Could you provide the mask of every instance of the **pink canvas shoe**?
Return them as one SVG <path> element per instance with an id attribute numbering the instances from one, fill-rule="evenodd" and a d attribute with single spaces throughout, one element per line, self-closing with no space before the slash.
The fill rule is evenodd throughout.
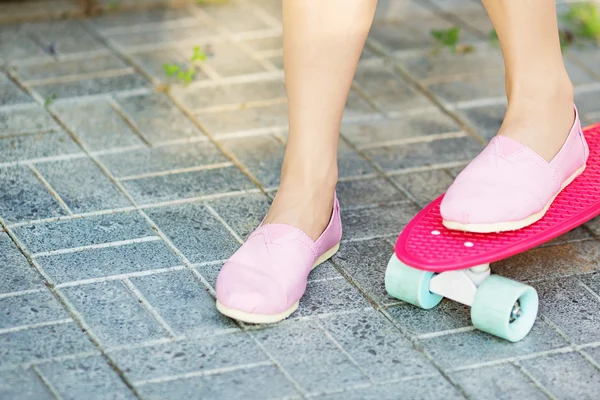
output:
<path id="1" fill-rule="evenodd" d="M 298 308 L 299 302 L 306 289 L 308 275 L 311 270 L 334 255 L 339 248 L 342 232 L 339 203 L 336 195 L 330 222 L 316 242 L 299 229 L 285 224 L 268 224 L 259 226 L 239 249 L 223 266 L 218 276 L 216 284 L 217 309 L 223 314 L 240 321 L 251 323 L 273 323 L 285 319 Z"/>
<path id="2" fill-rule="evenodd" d="M 487 146 L 457 177 L 444 196 L 440 208 L 443 224 L 450 229 L 472 232 L 486 233 L 518 230 L 534 223 L 543 217 L 558 194 L 578 176 L 584 171 L 589 153 L 588 147 L 582 132 L 577 110 L 575 108 L 575 121 L 563 146 L 549 163 L 528 147 L 513 139 L 503 136 L 495 136 Z"/>

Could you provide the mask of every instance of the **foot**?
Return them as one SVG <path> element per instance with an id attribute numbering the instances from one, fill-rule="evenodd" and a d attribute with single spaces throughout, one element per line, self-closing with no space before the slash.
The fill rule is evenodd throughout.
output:
<path id="1" fill-rule="evenodd" d="M 262 224 L 284 224 L 292 226 L 299 229 L 315 242 L 322 233 L 330 220 L 334 201 L 335 184 L 313 183 L 304 185 L 295 183 L 293 184 L 284 184 L 282 183 Z"/>
<path id="2" fill-rule="evenodd" d="M 509 103 L 506 114 L 498 135 L 508 137 L 526 146 L 542 157 L 545 161 L 550 162 L 556 155 L 564 144 L 574 122 L 573 99 L 572 88 L 567 84 L 565 89 L 561 90 L 556 94 L 540 95 L 533 99 L 514 97 Z"/>
<path id="3" fill-rule="evenodd" d="M 251 323 L 273 323 L 285 319 L 297 309 L 300 300 L 306 289 L 308 275 L 312 269 L 335 254 L 338 249 L 341 238 L 341 223 L 338 200 L 334 197 L 333 205 L 329 212 L 329 220 L 321 234 L 314 241 L 301 230 L 291 225 L 280 223 L 264 223 L 254 231 L 237 252 L 225 263 L 218 276 L 216 284 L 217 309 L 223 314 L 241 321 Z"/>
<path id="4" fill-rule="evenodd" d="M 459 175 L 446 193 L 442 201 L 440 210 L 444 225 L 450 229 L 483 233 L 507 231 L 520 229 L 532 224 L 543 217 L 556 196 L 584 170 L 589 151 L 582 132 L 578 116 L 571 104 L 571 122 L 564 135 L 548 131 L 550 144 L 544 144 L 540 134 L 542 128 L 537 127 L 537 135 L 527 132 L 516 125 L 512 125 L 521 132 L 517 139 L 505 128 L 505 134 L 500 134 L 490 141 L 489 145 Z M 540 118 L 531 118 L 541 124 Z M 531 129 L 536 128 L 535 123 L 531 123 Z M 525 144 L 529 142 L 533 148 Z"/>

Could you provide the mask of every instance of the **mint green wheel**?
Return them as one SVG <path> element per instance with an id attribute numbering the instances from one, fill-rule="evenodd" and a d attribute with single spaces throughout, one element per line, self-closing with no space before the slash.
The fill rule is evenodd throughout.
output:
<path id="1" fill-rule="evenodd" d="M 404 264 L 393 254 L 388 263 L 385 276 L 385 286 L 388 293 L 393 297 L 412 304 L 424 309 L 430 309 L 434 307 L 441 301 L 443 297 L 429 291 L 429 285 L 434 273 L 415 269 Z"/>
<path id="2" fill-rule="evenodd" d="M 533 287 L 496 275 L 491 275 L 478 287 L 471 310 L 471 319 L 474 326 L 480 330 L 512 342 L 520 341 L 530 332 L 537 316 L 538 306 L 538 296 L 536 291 Z"/>

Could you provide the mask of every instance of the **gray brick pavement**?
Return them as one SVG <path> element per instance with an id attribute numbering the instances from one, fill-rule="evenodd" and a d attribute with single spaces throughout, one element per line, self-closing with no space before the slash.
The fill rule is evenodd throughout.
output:
<path id="1" fill-rule="evenodd" d="M 278 173 L 287 136 L 286 102 L 282 71 L 280 0 L 233 1 L 207 5 L 184 4 L 171 8 L 153 8 L 163 0 L 113 2 L 101 0 L 96 5 L 110 12 L 87 19 L 32 21 L 41 18 L 82 14 L 74 2 L 35 1 L 18 12 L 12 4 L 0 6 L 0 209 L 0 398 L 195 399 L 271 399 L 593 398 L 600 387 L 600 341 L 598 337 L 600 294 L 598 221 L 594 221 L 543 247 L 493 265 L 496 273 L 536 285 L 541 295 L 541 315 L 532 333 L 519 344 L 511 344 L 473 330 L 468 308 L 446 300 L 427 312 L 387 296 L 382 276 L 396 235 L 418 209 L 444 191 L 453 178 L 500 126 L 505 108 L 501 53 L 485 39 L 491 26 L 480 3 L 474 0 L 382 0 L 346 106 L 339 153 L 341 181 L 337 190 L 343 207 L 344 241 L 339 254 L 313 272 L 297 313 L 276 326 L 249 326 L 232 322 L 214 310 L 214 283 L 222 263 L 261 220 L 279 184 Z M 600 119 L 598 51 L 584 48 L 567 52 L 567 66 L 573 78 L 582 119 L 588 124 Z M 443 29 L 460 24 L 464 41 L 474 45 L 474 53 L 431 55 L 430 29 Z M 197 70 L 192 82 L 185 87 L 164 72 L 165 62 Z M 191 64 L 192 47 L 202 46 L 208 60 Z"/>

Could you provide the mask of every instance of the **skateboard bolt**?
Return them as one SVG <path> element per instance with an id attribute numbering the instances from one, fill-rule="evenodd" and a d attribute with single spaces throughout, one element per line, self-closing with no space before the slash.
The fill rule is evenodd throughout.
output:
<path id="1" fill-rule="evenodd" d="M 518 300 L 513 306 L 512 310 L 511 311 L 510 318 L 509 322 L 512 323 L 522 315 L 522 310 L 520 306 L 520 302 Z"/>

